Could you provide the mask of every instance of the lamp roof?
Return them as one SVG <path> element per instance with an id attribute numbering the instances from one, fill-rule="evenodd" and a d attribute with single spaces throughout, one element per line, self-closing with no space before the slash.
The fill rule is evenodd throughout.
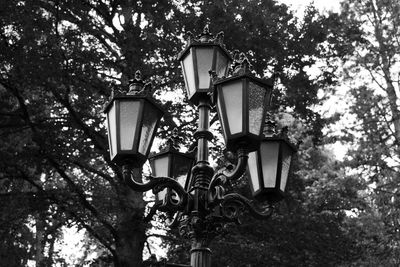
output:
<path id="1" fill-rule="evenodd" d="M 116 95 L 113 89 L 109 102 L 106 105 L 104 109 L 103 113 L 107 113 L 111 107 L 114 100 L 125 100 L 144 99 L 149 102 L 163 114 L 165 114 L 165 110 L 163 108 L 160 104 L 156 102 L 152 95 L 153 91 L 151 83 L 144 83 L 140 70 L 136 70 L 134 78 L 129 80 L 129 87 L 128 85 L 129 91 L 126 93 L 117 93 Z"/>
<path id="2" fill-rule="evenodd" d="M 231 61 L 233 59 L 232 58 L 230 54 L 226 48 L 224 42 L 223 44 L 224 34 L 221 30 L 214 38 L 214 35 L 209 32 L 209 27 L 207 24 L 204 28 L 202 33 L 197 37 L 194 36 L 191 32 L 187 32 L 187 41 L 185 47 L 182 52 L 178 55 L 178 60 L 181 60 L 188 52 L 191 46 L 218 46 Z"/>

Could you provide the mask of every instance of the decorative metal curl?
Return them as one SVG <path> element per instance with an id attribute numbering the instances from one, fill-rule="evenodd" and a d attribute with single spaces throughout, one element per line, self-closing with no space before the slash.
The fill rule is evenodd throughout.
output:
<path id="1" fill-rule="evenodd" d="M 262 209 L 258 207 L 254 206 L 252 201 L 241 195 L 236 193 L 232 193 L 224 196 L 221 205 L 223 216 L 229 220 L 239 222 L 240 224 L 239 217 L 244 211 L 248 211 L 252 216 L 258 219 L 267 219 L 271 217 L 274 209 L 273 206 L 268 204 L 268 206 Z"/>
<path id="2" fill-rule="evenodd" d="M 179 224 L 183 214 L 183 213 L 179 211 L 175 213 L 174 214 L 172 220 L 167 220 L 166 223 L 167 227 L 173 228 L 171 227 L 177 227 Z"/>
<path id="3" fill-rule="evenodd" d="M 140 183 L 134 180 L 132 175 L 130 166 L 124 165 L 122 168 L 123 177 L 128 186 L 135 191 L 143 192 L 151 190 L 156 194 L 165 188 L 169 188 L 175 191 L 179 197 L 179 201 L 175 206 L 179 209 L 184 209 L 188 201 L 190 196 L 180 184 L 175 180 L 171 178 L 167 177 L 156 177 L 148 176 L 149 182 L 145 183 Z"/>
<path id="4" fill-rule="evenodd" d="M 210 206 L 214 206 L 214 202 L 217 200 L 221 200 L 223 195 L 224 195 L 225 191 L 223 187 L 228 181 L 237 179 L 241 177 L 245 173 L 247 166 L 248 157 L 248 153 L 246 149 L 240 148 L 238 151 L 238 161 L 234 169 L 231 164 L 227 167 L 223 168 L 216 172 L 212 178 L 208 188 L 208 198 Z"/>

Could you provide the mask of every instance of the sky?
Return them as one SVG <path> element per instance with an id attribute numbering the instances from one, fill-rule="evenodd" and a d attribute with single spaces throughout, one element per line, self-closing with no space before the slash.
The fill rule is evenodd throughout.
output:
<path id="1" fill-rule="evenodd" d="M 340 5 L 341 0 L 313 0 L 315 1 L 309 0 L 277 0 L 280 2 L 292 7 L 292 10 L 297 10 L 297 12 L 301 14 L 304 10 L 306 6 L 313 2 L 316 7 L 321 11 L 331 10 L 334 11 L 339 11 Z"/>

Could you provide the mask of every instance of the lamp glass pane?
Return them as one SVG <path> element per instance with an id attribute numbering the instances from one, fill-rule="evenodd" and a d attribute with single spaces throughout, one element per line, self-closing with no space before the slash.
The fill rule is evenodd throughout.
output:
<path id="1" fill-rule="evenodd" d="M 148 103 L 145 107 L 143 115 L 143 124 L 142 126 L 140 140 L 138 152 L 146 156 L 148 156 L 145 154 L 149 151 L 148 149 L 151 144 L 149 143 L 153 140 L 152 139 L 155 129 L 155 127 L 157 123 L 160 118 L 160 113 L 156 108 L 149 104 Z"/>
<path id="2" fill-rule="evenodd" d="M 168 177 L 169 175 L 168 171 L 169 169 L 169 159 L 168 155 L 163 155 L 163 156 L 155 158 L 153 160 L 154 167 L 152 171 L 153 171 L 153 175 L 157 177 Z"/>
<path id="3" fill-rule="evenodd" d="M 139 100 L 134 100 L 126 101 L 120 100 L 120 120 L 119 125 L 120 129 L 119 134 L 121 150 L 133 150 L 133 143 L 135 139 L 136 129 L 138 125 L 138 118 L 140 106 L 141 104 Z"/>
<path id="4" fill-rule="evenodd" d="M 227 73 L 228 66 L 229 60 L 227 56 L 218 49 L 217 52 L 216 67 L 215 71 L 219 77 L 225 76 Z"/>
<path id="5" fill-rule="evenodd" d="M 183 176 L 183 179 L 185 180 L 186 178 L 186 176 L 191 166 L 191 164 L 193 160 L 182 155 L 176 154 L 175 153 L 174 157 L 172 169 L 172 174 L 175 179 L 176 177 L 179 182 L 179 177 Z M 184 185 L 185 181 L 182 182 L 184 183 L 181 185 Z"/>
<path id="6" fill-rule="evenodd" d="M 199 88 L 202 89 L 209 89 L 210 85 L 210 75 L 208 71 L 212 69 L 214 50 L 215 49 L 211 46 L 209 47 L 202 48 L 198 47 L 196 49 L 196 54 L 197 66 L 198 76 Z"/>
<path id="7" fill-rule="evenodd" d="M 108 130 L 108 134 L 110 149 L 110 153 L 111 159 L 113 158 L 116 153 L 117 149 L 117 145 L 116 126 L 116 121 L 115 106 L 115 102 L 113 102 L 112 106 L 108 112 L 107 115 Z"/>
<path id="8" fill-rule="evenodd" d="M 250 180 L 252 188 L 254 192 L 259 190 L 260 189 L 260 185 L 258 171 L 258 165 L 257 167 L 258 159 L 258 153 L 256 152 L 250 152 L 248 156 L 248 168 L 250 176 Z"/>
<path id="9" fill-rule="evenodd" d="M 221 101 L 222 95 L 219 95 L 217 99 L 217 106 L 218 114 L 222 130 L 223 130 L 224 137 L 226 140 L 227 134 L 225 126 L 226 125 L 224 119 L 224 117 L 222 111 L 223 110 L 225 109 L 221 106 Z"/>
<path id="10" fill-rule="evenodd" d="M 250 82 L 249 83 L 248 93 L 249 101 L 249 129 L 250 133 L 252 133 L 256 135 L 260 135 L 261 133 L 261 127 L 264 117 L 263 119 L 265 104 L 265 100 L 266 92 L 265 88 L 262 87 L 254 83 Z"/>
<path id="11" fill-rule="evenodd" d="M 183 60 L 182 63 L 182 67 L 184 74 L 186 88 L 188 92 L 189 97 L 195 93 L 196 91 L 194 67 L 193 59 L 191 50 L 189 52 Z"/>
<path id="12" fill-rule="evenodd" d="M 287 182 L 290 168 L 292 153 L 289 147 L 285 144 L 283 144 L 282 147 L 282 162 L 281 181 L 280 188 L 284 193 Z"/>
<path id="13" fill-rule="evenodd" d="M 242 132 L 243 105 L 242 80 L 238 80 L 236 81 L 222 85 L 222 93 L 225 103 L 225 110 L 231 135 Z M 226 129 L 227 127 L 223 127 Z"/>
<path id="14" fill-rule="evenodd" d="M 275 188 L 276 184 L 277 174 L 278 161 L 279 149 L 279 143 L 277 142 L 262 142 L 260 148 L 261 157 L 262 161 L 262 169 L 264 185 L 265 188 Z"/>

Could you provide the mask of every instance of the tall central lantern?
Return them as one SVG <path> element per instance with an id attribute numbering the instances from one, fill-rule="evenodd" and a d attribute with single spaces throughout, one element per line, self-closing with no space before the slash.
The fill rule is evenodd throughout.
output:
<path id="1" fill-rule="evenodd" d="M 207 25 L 199 38 L 195 38 L 189 33 L 188 43 L 184 50 L 180 53 L 179 58 L 182 67 L 187 93 L 189 101 L 197 105 L 201 94 L 213 92 L 212 83 L 209 73 L 211 71 L 216 73 L 218 77 L 227 76 L 228 68 L 232 60 L 223 43 L 223 32 L 218 33 L 215 37 L 210 33 Z"/>

